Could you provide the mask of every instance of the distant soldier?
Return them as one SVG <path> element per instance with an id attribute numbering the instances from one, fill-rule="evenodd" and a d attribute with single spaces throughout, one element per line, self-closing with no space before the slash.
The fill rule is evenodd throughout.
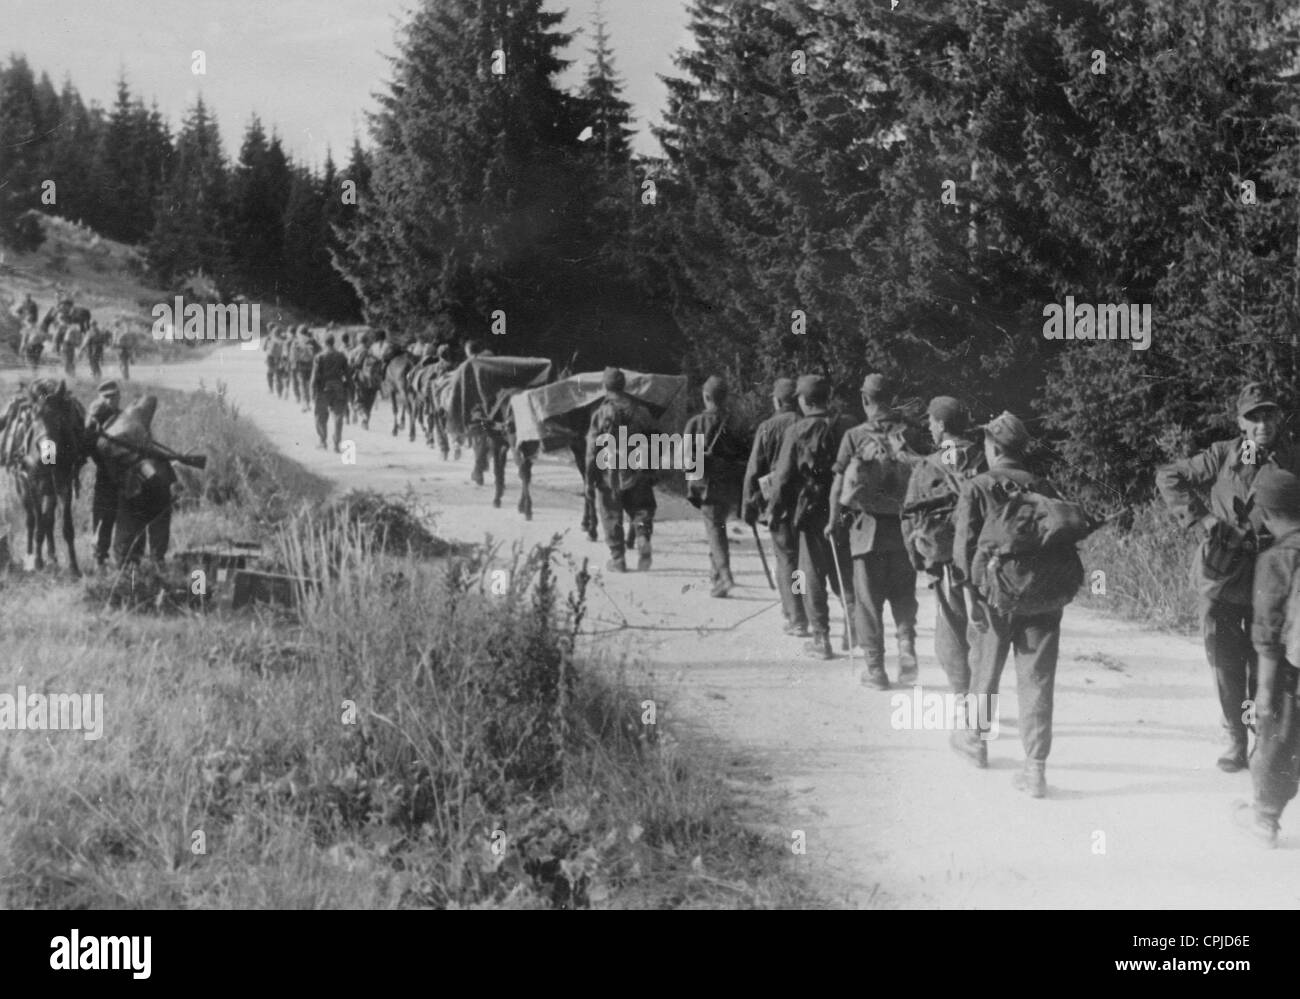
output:
<path id="1" fill-rule="evenodd" d="M 301 404 L 303 413 L 310 411 L 312 403 L 312 391 L 311 380 L 313 363 L 319 348 L 305 324 L 300 324 L 297 328 L 297 335 L 289 347 L 289 358 L 295 401 Z"/>
<path id="2" fill-rule="evenodd" d="M 703 516 L 711 563 L 712 597 L 726 597 L 735 584 L 731 571 L 726 526 L 727 518 L 738 508 L 746 449 L 727 407 L 728 386 L 720 377 L 712 376 L 704 382 L 702 393 L 705 411 L 692 417 L 685 426 L 684 437 L 702 442 L 703 450 L 697 453 L 702 477 L 686 482 L 687 499 L 700 510 Z"/>
<path id="3" fill-rule="evenodd" d="M 1029 577 L 1019 595 L 1034 611 L 1005 613 L 994 606 L 994 572 L 1008 572 L 994 561 L 1004 557 L 988 547 L 985 525 L 997 526 L 1010 488 L 1031 491 L 1053 500 L 1059 497 L 1051 485 L 1025 468 L 1024 456 L 1030 437 L 1021 419 L 1006 411 L 984 427 L 987 469 L 972 479 L 960 495 L 955 516 L 954 563 L 956 573 L 970 588 L 970 621 L 977 637 L 970 689 L 979 707 L 976 729 L 954 729 L 950 741 L 953 748 L 982 768 L 987 766 L 987 732 L 1006 659 L 1014 649 L 1019 705 L 1019 727 L 1026 758 L 1023 770 L 1015 775 L 1013 786 L 1037 799 L 1046 796 L 1045 764 L 1051 748 L 1054 693 L 1063 609 L 1082 583 L 1083 571 L 1074 548 L 1042 551 L 1035 556 L 1036 575 Z M 1047 583 L 1057 584 L 1054 591 L 1040 588 Z"/>
<path id="4" fill-rule="evenodd" d="M 25 327 L 22 333 L 20 341 L 20 352 L 34 374 L 38 371 L 44 347 L 46 334 L 42 330 L 39 324 L 32 324 Z"/>
<path id="5" fill-rule="evenodd" d="M 124 381 L 130 381 L 130 367 L 137 344 L 137 334 L 128 327 L 119 324 L 115 337 L 121 376 Z"/>
<path id="6" fill-rule="evenodd" d="M 341 449 L 341 428 L 347 405 L 348 364 L 345 356 L 334 348 L 334 335 L 326 333 L 324 350 L 314 358 L 310 379 L 310 383 L 314 393 L 316 428 L 321 449 L 327 449 L 327 418 L 332 414 L 334 418 L 333 450 L 338 453 Z"/>
<path id="7" fill-rule="evenodd" d="M 69 378 L 75 378 L 76 356 L 81 344 L 82 335 L 80 329 L 74 325 L 69 324 L 64 329 L 64 333 L 60 346 L 60 352 L 62 356 L 64 373 Z"/>
<path id="8" fill-rule="evenodd" d="M 343 421 L 349 425 L 352 421 L 352 408 L 354 403 L 355 391 L 351 375 L 351 359 L 353 344 L 351 333 L 345 331 L 340 336 L 340 352 L 347 363 L 349 376 L 346 383 L 346 396 Z"/>
<path id="9" fill-rule="evenodd" d="M 1300 612 L 1293 598 L 1300 580 L 1300 478 L 1286 471 L 1272 467 L 1256 476 L 1254 494 L 1266 528 L 1274 539 L 1273 544 L 1258 557 L 1255 568 L 1252 643 L 1258 659 L 1258 678 L 1255 704 L 1256 746 L 1249 762 L 1254 790 L 1253 808 L 1246 802 L 1236 803 L 1236 824 L 1267 848 L 1276 846 L 1280 817 L 1286 805 L 1296 796 L 1300 775 L 1300 701 L 1297 697 L 1300 655 Z"/>
<path id="10" fill-rule="evenodd" d="M 15 316 L 23 326 L 34 325 L 39 321 L 39 308 L 30 293 L 26 293 L 23 299 L 12 308 L 11 314 Z"/>
<path id="11" fill-rule="evenodd" d="M 281 328 L 274 325 L 269 336 L 263 340 L 263 346 L 266 351 L 266 373 L 268 389 L 272 394 L 283 398 L 287 356 L 287 347 Z"/>
<path id="12" fill-rule="evenodd" d="M 918 667 L 915 646 L 915 625 L 918 605 L 915 592 L 916 574 L 908 557 L 902 533 L 901 511 L 912 466 L 919 458 L 908 439 L 908 428 L 892 410 L 893 393 L 883 374 L 869 374 L 860 388 L 867 420 L 849 430 L 842 439 L 835 464 L 835 477 L 830 496 L 831 526 L 838 524 L 843 506 L 851 511 L 849 538 L 853 569 L 855 639 L 863 647 L 866 669 L 861 682 L 876 689 L 889 689 L 890 683 L 885 670 L 884 603 L 888 601 L 895 625 L 899 651 L 899 682 L 906 685 L 916 682 Z M 846 479 L 850 480 L 849 496 L 842 496 Z"/>
<path id="13" fill-rule="evenodd" d="M 92 320 L 82 346 L 82 350 L 87 359 L 90 370 L 91 377 L 97 379 L 102 376 L 102 365 L 105 348 L 110 338 L 109 332 L 100 328 L 98 322 Z"/>
<path id="14" fill-rule="evenodd" d="M 1216 764 L 1226 772 L 1238 772 L 1247 766 L 1248 731 L 1242 704 L 1255 698 L 1256 658 L 1250 638 L 1253 579 L 1257 555 L 1271 540 L 1253 496 L 1256 476 L 1265 468 L 1300 473 L 1300 447 L 1279 435 L 1279 408 L 1269 387 L 1259 382 L 1247 384 L 1237 397 L 1236 412 L 1240 437 L 1214 443 L 1196 456 L 1159 468 L 1155 484 L 1184 527 L 1196 526 L 1201 540 L 1199 555 L 1194 561 L 1193 581 L 1199 591 L 1202 630 L 1208 661 L 1215 674 L 1228 747 Z"/>
<path id="15" fill-rule="evenodd" d="M 805 614 L 812 628 L 812 640 L 805 645 L 805 652 L 823 659 L 834 658 L 829 641 L 828 587 L 843 598 L 851 614 L 852 596 L 848 577 L 841 592 L 840 579 L 850 560 L 846 532 L 829 521 L 830 492 L 834 478 L 834 466 L 841 440 L 848 428 L 848 421 L 829 414 L 830 386 L 822 376 L 804 375 L 797 382 L 797 398 L 803 416 L 786 430 L 772 473 L 771 521 L 774 526 L 797 533 L 799 540 L 799 571 L 802 583 Z"/>
<path id="16" fill-rule="evenodd" d="M 750 527 L 758 523 L 769 504 L 771 477 L 785 432 L 801 418 L 796 400 L 796 383 L 790 378 L 779 378 L 774 382 L 772 398 L 774 414 L 758 426 L 744 477 L 743 492 L 743 518 Z M 784 632 L 789 635 L 809 637 L 808 622 L 801 594 L 793 591 L 794 573 L 798 566 L 799 550 L 798 535 L 788 522 L 781 524 L 768 522 L 775 553 L 777 582 L 785 620 Z"/>
<path id="17" fill-rule="evenodd" d="M 626 378 L 620 369 L 611 367 L 605 370 L 602 380 L 605 397 L 592 414 L 587 438 L 586 473 L 587 489 L 595 491 L 600 519 L 611 556 L 606 566 L 610 571 L 623 572 L 627 571 L 623 519 L 624 512 L 631 519 L 630 531 L 636 535 L 639 571 L 651 569 L 653 522 L 657 507 L 652 469 L 625 469 L 627 456 L 619 453 L 617 443 L 621 427 L 628 438 L 637 433 L 649 435 L 655 432 L 655 425 L 648 409 L 625 393 Z"/>
<path id="18" fill-rule="evenodd" d="M 952 561 L 956 506 L 964 484 L 987 468 L 982 443 L 970 440 L 968 411 L 956 398 L 938 395 L 929 403 L 929 430 L 938 449 L 915 466 L 910 477 L 904 502 L 903 529 L 908 551 L 914 569 L 930 574 L 937 605 L 934 649 L 954 693 L 964 695 L 969 691 L 971 675 L 966 590 L 955 578 Z M 956 702 L 964 708 L 966 700 Z"/>
<path id="19" fill-rule="evenodd" d="M 95 563 L 101 568 L 106 565 L 109 557 L 119 501 L 119 490 L 115 469 L 103 463 L 95 444 L 101 432 L 109 428 L 122 411 L 119 387 L 116 381 L 106 380 L 97 386 L 98 396 L 88 410 L 86 423 L 87 441 L 91 456 L 96 464 L 96 473 L 92 496 L 92 531 L 95 537 Z"/>

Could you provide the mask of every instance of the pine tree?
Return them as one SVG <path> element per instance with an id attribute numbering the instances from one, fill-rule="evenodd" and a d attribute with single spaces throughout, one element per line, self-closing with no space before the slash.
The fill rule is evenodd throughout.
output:
<path id="1" fill-rule="evenodd" d="M 36 83 L 30 67 L 22 57 L 12 56 L 8 66 L 0 71 L 0 239 L 18 251 L 30 251 L 39 247 L 44 238 L 38 217 L 30 213 L 40 211 L 42 168 L 39 143 L 41 115 L 37 100 Z"/>
<path id="2" fill-rule="evenodd" d="M 285 221 L 284 216 L 292 181 L 287 159 L 277 137 L 269 141 L 260 120 L 254 115 L 247 129 L 231 181 L 231 249 L 241 286 L 247 293 L 266 293 L 276 288 L 283 278 Z"/>

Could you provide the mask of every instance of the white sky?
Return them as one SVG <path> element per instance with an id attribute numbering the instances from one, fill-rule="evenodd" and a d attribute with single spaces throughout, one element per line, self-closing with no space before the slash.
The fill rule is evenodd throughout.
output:
<path id="1" fill-rule="evenodd" d="M 267 127 L 276 129 L 293 157 L 320 166 L 328 146 L 337 162 L 345 161 L 354 133 L 366 140 L 364 111 L 375 106 L 371 96 L 389 76 L 385 54 L 394 52 L 395 25 L 412 0 L 0 0 L 0 57 L 23 53 L 36 73 L 47 71 L 58 89 L 68 75 L 85 100 L 111 106 L 119 73 L 124 68 L 133 93 L 156 101 L 174 127 L 200 92 L 217 115 L 226 154 L 235 155 L 252 112 L 258 113 Z M 603 0 L 615 60 L 640 131 L 633 141 L 638 152 L 658 155 L 659 149 L 646 124 L 658 121 L 667 93 L 655 74 L 674 74 L 670 56 L 689 41 L 685 0 Z M 593 0 L 548 0 L 548 9 L 568 11 L 564 30 L 583 28 L 566 56 L 577 61 L 560 82 L 571 86 L 587 66 Z M 199 48 L 206 53 L 206 76 L 191 73 L 191 52 Z"/>

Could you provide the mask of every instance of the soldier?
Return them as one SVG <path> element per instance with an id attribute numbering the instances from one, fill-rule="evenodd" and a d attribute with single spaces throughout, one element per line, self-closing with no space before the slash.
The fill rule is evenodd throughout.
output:
<path id="1" fill-rule="evenodd" d="M 119 490 L 115 469 L 103 463 L 95 444 L 102 431 L 106 430 L 121 413 L 120 393 L 117 381 L 107 380 L 97 386 L 98 397 L 91 405 L 87 414 L 87 440 L 91 455 L 96 464 L 96 473 L 92 496 L 92 531 L 95 536 L 95 558 L 97 566 L 103 568 L 108 560 L 119 501 Z"/>
<path id="2" fill-rule="evenodd" d="M 1007 411 L 985 426 L 984 448 L 988 469 L 971 479 L 959 498 L 955 518 L 954 571 L 970 591 L 970 619 L 977 637 L 970 689 L 981 708 L 975 729 L 953 729 L 951 747 L 982 768 L 987 766 L 987 743 L 982 733 L 987 730 L 1005 662 L 1014 648 L 1020 716 L 1019 726 L 1026 757 L 1024 768 L 1014 776 L 1014 786 L 1038 799 L 1046 795 L 1045 763 L 1051 749 L 1054 688 L 1063 610 L 1082 581 L 1081 566 L 1072 591 L 1060 597 L 1058 607 L 1027 615 L 1003 614 L 988 603 L 989 585 L 985 560 L 976 556 L 985 523 L 991 521 L 1001 507 L 1001 483 L 1009 482 L 1050 498 L 1059 498 L 1051 485 L 1025 468 L 1024 456 L 1030 437 L 1022 421 Z M 1050 606 L 1046 593 L 1037 602 Z"/>
<path id="3" fill-rule="evenodd" d="M 829 614 L 827 586 L 843 598 L 847 609 L 853 605 L 848 579 L 842 579 L 843 570 L 849 563 L 847 533 L 829 521 L 829 503 L 836 456 L 848 419 L 834 419 L 829 415 L 830 385 L 817 375 L 804 375 L 797 382 L 797 398 L 803 416 L 786 430 L 772 472 L 770 514 L 773 527 L 799 536 L 799 570 L 802 575 L 804 612 L 811 626 L 812 638 L 804 647 L 807 653 L 826 660 L 834 657 L 829 641 Z"/>
<path id="4" fill-rule="evenodd" d="M 84 340 L 82 349 L 87 359 L 92 378 L 100 378 L 102 374 L 102 364 L 105 346 L 109 338 L 108 332 L 100 328 L 97 321 L 92 320 Z"/>
<path id="5" fill-rule="evenodd" d="M 68 324 L 63 332 L 63 337 L 60 344 L 60 350 L 63 360 L 64 374 L 70 378 L 75 378 L 76 354 L 81 346 L 82 332 L 76 325 Z"/>
<path id="6" fill-rule="evenodd" d="M 39 308 L 30 293 L 26 293 L 23 299 L 12 308 L 11 314 L 15 316 L 23 326 L 35 325 L 39 317 Z"/>
<path id="7" fill-rule="evenodd" d="M 282 396 L 282 387 L 283 379 L 282 372 L 285 359 L 286 347 L 280 328 L 273 324 L 270 332 L 270 336 L 264 340 L 263 346 L 266 351 L 266 374 L 268 389 L 273 395 Z"/>
<path id="8" fill-rule="evenodd" d="M 909 556 L 914 569 L 930 574 L 937 604 L 935 651 L 953 692 L 964 696 L 970 689 L 970 650 L 965 588 L 957 582 L 952 567 L 955 507 L 963 484 L 987 468 L 982 444 L 969 440 L 969 418 L 966 408 L 952 396 L 937 396 L 928 406 L 930 432 L 938 449 L 913 468 L 904 502 L 903 529 Z M 965 706 L 965 697 L 956 703 Z"/>
<path id="9" fill-rule="evenodd" d="M 684 437 L 703 443 L 703 450 L 699 454 L 701 478 L 687 481 L 687 497 L 703 514 L 712 568 L 712 597 L 725 597 L 735 585 L 730 566 L 728 538 L 726 532 L 727 517 L 738 505 L 745 449 L 727 409 L 728 387 L 720 377 L 712 376 L 704 382 L 702 393 L 706 411 L 690 418 L 685 428 Z"/>
<path id="10" fill-rule="evenodd" d="M 1258 382 L 1246 385 L 1237 397 L 1236 411 L 1241 437 L 1212 443 L 1204 452 L 1158 469 L 1156 480 L 1160 493 L 1184 527 L 1198 526 L 1202 542 L 1198 559 L 1194 560 L 1193 579 L 1199 591 L 1202 632 L 1209 664 L 1214 672 L 1229 747 L 1216 763 L 1225 772 L 1238 772 L 1247 766 L 1247 730 L 1242 703 L 1254 698 L 1256 659 L 1250 638 L 1252 583 L 1257 553 L 1270 540 L 1253 497 L 1254 478 L 1265 467 L 1300 472 L 1300 447 L 1279 435 L 1279 408 L 1267 386 Z"/>
<path id="11" fill-rule="evenodd" d="M 915 624 L 918 604 L 915 593 L 916 575 L 907 554 L 902 532 L 901 510 L 913 461 L 919 460 L 907 438 L 907 426 L 891 411 L 892 391 L 883 374 L 868 374 L 861 387 L 866 420 L 843 435 L 835 464 L 835 476 L 830 495 L 830 529 L 840 521 L 844 483 L 851 461 L 858 460 L 848 504 L 852 512 L 849 533 L 853 569 L 854 619 L 859 633 L 855 637 L 864 650 L 866 669 L 861 679 L 864 685 L 884 690 L 891 686 L 885 670 L 884 605 L 887 599 L 894 619 L 899 651 L 899 682 L 906 685 L 916 682 Z"/>
<path id="12" fill-rule="evenodd" d="M 45 334 L 39 324 L 32 324 L 25 327 L 22 333 L 20 341 L 20 352 L 34 374 L 38 371 L 44 347 Z"/>
<path id="13" fill-rule="evenodd" d="M 1280 814 L 1295 796 L 1300 778 L 1300 705 L 1297 701 L 1297 665 L 1300 655 L 1300 616 L 1291 599 L 1300 578 L 1300 479 L 1289 472 L 1270 467 L 1255 478 L 1255 499 L 1266 528 L 1275 540 L 1269 548 L 1258 556 L 1254 574 L 1252 641 L 1258 660 L 1257 698 L 1255 702 L 1256 748 L 1249 761 L 1254 791 L 1253 809 L 1247 802 L 1235 802 L 1235 822 L 1265 847 L 1276 846 Z"/>
<path id="14" fill-rule="evenodd" d="M 651 469 L 626 469 L 626 456 L 618 453 L 617 442 L 620 428 L 624 428 L 628 438 L 637 433 L 649 435 L 656 431 L 649 410 L 625 393 L 625 376 L 619 368 L 605 369 L 602 381 L 606 396 L 593 413 L 589 427 L 586 460 L 588 489 L 596 490 L 600 520 L 611 555 L 606 569 L 618 572 L 627 571 L 622 517 L 627 512 L 637 540 L 638 570 L 645 571 L 651 569 L 653 520 L 657 506 L 653 489 L 654 481 Z"/>
<path id="15" fill-rule="evenodd" d="M 310 411 L 312 404 L 312 389 L 311 380 L 313 363 L 319 348 L 305 324 L 300 324 L 297 328 L 297 336 L 289 347 L 289 358 L 295 401 L 301 403 L 303 412 Z"/>
<path id="16" fill-rule="evenodd" d="M 130 381 L 130 367 L 136 345 L 136 334 L 130 329 L 121 324 L 120 319 L 116 329 L 115 338 L 122 381 Z"/>
<path id="17" fill-rule="evenodd" d="M 790 378 L 777 378 L 773 385 L 772 401 L 774 414 L 758 426 L 744 477 L 742 501 L 744 521 L 751 527 L 757 524 L 769 502 L 771 475 L 785 432 L 801 418 L 795 398 L 796 383 Z M 808 622 L 801 595 L 793 590 L 794 572 L 798 565 L 798 537 L 789 524 L 778 525 L 768 520 L 775 556 L 778 591 L 782 602 L 785 634 L 809 638 Z"/>
<path id="18" fill-rule="evenodd" d="M 336 453 L 341 451 L 341 428 L 347 405 L 347 386 L 350 380 L 346 357 L 334 348 L 334 335 L 326 333 L 324 350 L 314 358 L 309 381 L 314 393 L 316 427 L 320 449 L 327 449 L 327 418 L 332 414 L 334 418 L 333 448 Z"/>

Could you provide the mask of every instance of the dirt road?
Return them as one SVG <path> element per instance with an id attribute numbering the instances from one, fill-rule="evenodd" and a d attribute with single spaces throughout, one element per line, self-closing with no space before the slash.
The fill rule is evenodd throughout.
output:
<path id="1" fill-rule="evenodd" d="M 1000 737 L 990 743 L 990 769 L 980 773 L 950 752 L 946 731 L 891 728 L 895 694 L 862 689 L 848 657 L 825 663 L 802 658 L 800 640 L 781 636 L 781 614 L 743 524 L 731 528 L 738 590 L 726 601 L 708 597 L 708 554 L 696 511 L 674 497 L 662 497 L 655 535 L 655 566 L 650 574 L 599 575 L 590 590 L 592 643 L 612 662 L 622 657 L 652 673 L 670 705 L 662 720 L 685 719 L 767 771 L 747 792 L 772 799 L 783 824 L 772 830 L 774 856 L 804 834 L 807 853 L 798 857 L 832 897 L 852 907 L 1291 908 L 1300 905 L 1300 804 L 1286 816 L 1278 851 L 1262 851 L 1233 830 L 1228 821 L 1229 802 L 1250 795 L 1250 777 L 1218 772 L 1217 706 L 1203 653 L 1196 642 L 1142 630 L 1071 606 L 1066 610 L 1056 697 L 1055 744 L 1048 766 L 1049 798 L 1028 800 L 1010 786 L 1021 759 L 1012 666 L 1004 681 Z M 469 484 L 470 458 L 445 463 L 422 443 L 393 439 L 388 404 L 380 402 L 370 431 L 344 428 L 357 445 L 355 466 L 316 448 L 311 417 L 266 392 L 262 354 L 231 349 L 192 365 L 138 371 L 139 377 L 186 390 L 225 381 L 230 398 L 287 454 L 346 489 L 412 490 L 438 512 L 438 532 L 448 538 L 538 541 L 565 530 L 564 550 L 601 568 L 607 553 L 579 532 L 580 484 L 570 459 L 545 459 L 535 470 L 535 520 L 526 524 L 513 508 L 518 492 L 512 468 L 503 509 L 492 509 L 490 491 Z M 943 692 L 947 686 L 933 655 L 934 598 L 922 590 L 918 647 L 924 691 Z M 898 675 L 891 647 L 889 674 Z"/>

